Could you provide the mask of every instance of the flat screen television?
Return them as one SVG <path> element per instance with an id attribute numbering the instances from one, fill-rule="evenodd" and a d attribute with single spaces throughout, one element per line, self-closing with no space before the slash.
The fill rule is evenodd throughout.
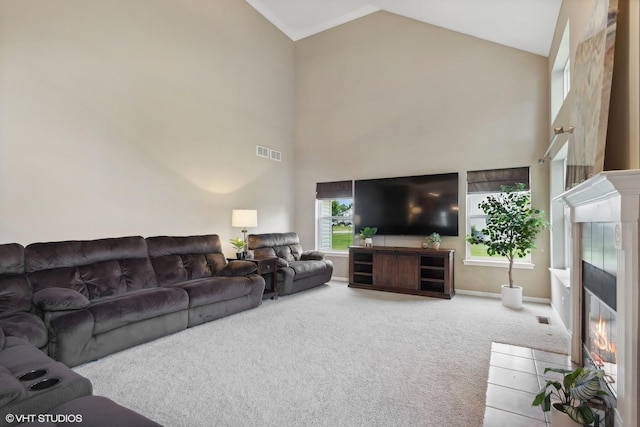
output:
<path id="1" fill-rule="evenodd" d="M 458 173 L 439 174 L 360 180 L 355 180 L 354 207 L 354 230 L 357 234 L 363 227 L 377 227 L 379 235 L 426 235 L 436 232 L 444 236 L 458 236 Z"/>

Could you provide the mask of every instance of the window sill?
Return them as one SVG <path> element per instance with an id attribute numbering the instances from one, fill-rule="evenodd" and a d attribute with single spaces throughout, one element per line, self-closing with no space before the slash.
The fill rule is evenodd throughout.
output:
<path id="1" fill-rule="evenodd" d="M 509 262 L 504 260 L 490 260 L 468 259 L 464 259 L 463 262 L 464 265 L 475 266 L 489 267 L 504 268 L 508 268 Z M 536 265 L 528 262 L 514 262 L 513 267 L 515 269 L 533 269 Z"/>
<path id="2" fill-rule="evenodd" d="M 549 268 L 550 271 L 556 278 L 565 288 L 570 289 L 570 268 L 562 269 Z"/>
<path id="3" fill-rule="evenodd" d="M 333 257 L 347 257 L 349 256 L 349 252 L 347 251 L 335 251 L 321 250 L 317 250 L 323 252 L 325 255 Z"/>

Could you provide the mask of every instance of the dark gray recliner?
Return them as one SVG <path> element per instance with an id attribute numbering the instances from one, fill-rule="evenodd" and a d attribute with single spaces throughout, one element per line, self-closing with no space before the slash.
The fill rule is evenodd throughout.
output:
<path id="1" fill-rule="evenodd" d="M 248 235 L 248 248 L 255 259 L 278 256 L 277 288 L 279 295 L 287 295 L 327 283 L 331 278 L 333 271 L 333 265 L 331 260 L 325 259 L 325 254 L 318 251 L 304 251 L 300 243 L 298 234 L 294 232 L 281 233 L 253 234 Z"/>

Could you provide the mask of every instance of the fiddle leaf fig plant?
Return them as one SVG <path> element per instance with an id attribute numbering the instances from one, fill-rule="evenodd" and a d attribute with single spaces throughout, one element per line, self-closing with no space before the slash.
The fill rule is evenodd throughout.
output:
<path id="1" fill-rule="evenodd" d="M 487 216 L 486 227 L 479 231 L 473 226 L 470 234 L 465 238 L 469 243 L 486 245 L 488 255 L 492 256 L 497 255 L 506 257 L 509 263 L 508 271 L 509 287 L 513 288 L 513 280 L 512 273 L 514 260 L 532 252 L 536 248 L 535 241 L 537 235 L 549 224 L 543 220 L 544 211 L 531 207 L 530 194 L 523 183 L 519 183 L 514 186 L 501 186 L 502 193 L 492 194 L 478 205 Z"/>

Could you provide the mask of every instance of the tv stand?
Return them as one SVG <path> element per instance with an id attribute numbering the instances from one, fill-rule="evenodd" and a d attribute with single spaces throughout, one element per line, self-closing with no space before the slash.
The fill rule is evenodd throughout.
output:
<path id="1" fill-rule="evenodd" d="M 377 246 L 371 247 L 351 246 L 349 250 L 349 287 L 451 299 L 455 295 L 453 262 L 454 250 L 442 249 L 427 249 L 403 247 L 383 247 Z"/>

